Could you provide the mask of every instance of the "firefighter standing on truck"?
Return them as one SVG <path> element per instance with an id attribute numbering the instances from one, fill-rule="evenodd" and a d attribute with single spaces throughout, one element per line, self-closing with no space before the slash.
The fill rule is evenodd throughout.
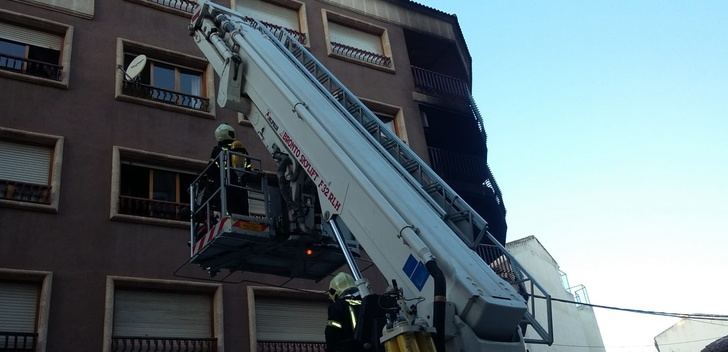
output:
<path id="1" fill-rule="evenodd" d="M 332 301 L 328 308 L 328 319 L 325 331 L 326 347 L 326 352 L 357 352 L 362 351 L 361 343 L 354 338 L 354 333 L 357 323 L 358 314 L 362 301 L 359 292 L 351 275 L 346 273 L 340 272 L 330 281 L 329 290 L 329 296 Z"/>

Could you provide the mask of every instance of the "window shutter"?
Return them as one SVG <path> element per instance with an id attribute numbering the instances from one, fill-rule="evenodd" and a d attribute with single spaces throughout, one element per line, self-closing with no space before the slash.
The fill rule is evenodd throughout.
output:
<path id="1" fill-rule="evenodd" d="M 210 295 L 172 292 L 125 290 L 115 290 L 113 336 L 141 336 L 191 338 L 212 338 L 212 304 Z"/>
<path id="2" fill-rule="evenodd" d="M 382 55 L 384 55 L 383 47 L 381 41 L 381 37 L 378 35 L 362 31 L 333 22 L 329 22 L 328 24 L 330 39 L 331 41 Z"/>
<path id="3" fill-rule="evenodd" d="M 308 342 L 325 342 L 324 331 L 327 319 L 327 303 L 318 301 L 310 301 L 256 297 L 255 310 L 257 340 L 263 341 L 285 341 Z"/>
<path id="4" fill-rule="evenodd" d="M 39 286 L 34 284 L 9 282 L 0 282 L 0 331 L 12 332 L 31 333 L 35 332 L 37 311 L 38 293 Z"/>
<path id="5" fill-rule="evenodd" d="M 0 179 L 4 180 L 38 184 L 45 185 L 49 184 L 51 154 L 53 148 L 0 141 Z"/>
<path id="6" fill-rule="evenodd" d="M 0 22 L 0 38 L 14 41 L 39 47 L 60 51 L 62 46 L 63 39 L 62 36 L 11 24 L 4 22 Z"/>
<path id="7" fill-rule="evenodd" d="M 300 31 L 300 26 L 299 22 L 298 11 L 293 9 L 273 4 L 259 0 L 248 0 L 246 1 L 239 1 L 237 5 L 237 11 L 244 15 L 276 25 L 282 26 L 293 30 Z"/>

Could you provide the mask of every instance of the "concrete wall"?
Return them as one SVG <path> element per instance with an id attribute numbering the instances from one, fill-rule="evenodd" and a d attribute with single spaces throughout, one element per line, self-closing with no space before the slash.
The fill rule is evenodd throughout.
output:
<path id="1" fill-rule="evenodd" d="M 699 352 L 706 346 L 716 340 L 724 336 L 728 336 L 728 322 L 718 321 L 706 321 L 682 319 L 677 323 L 655 337 L 655 344 L 659 352 Z"/>
<path id="2" fill-rule="evenodd" d="M 553 316 L 554 344 L 551 346 L 535 344 L 530 344 L 528 348 L 530 352 L 561 351 L 576 351 L 601 352 L 605 350 L 595 315 L 591 307 L 565 303 L 553 302 L 552 307 Z M 567 300 L 573 301 L 574 297 L 563 285 L 558 264 L 538 240 L 533 235 L 525 238 L 508 243 L 506 247 L 524 267 L 544 288 L 552 297 Z M 541 321 L 545 321 L 545 307 L 542 300 L 537 302 L 537 318 Z M 535 337 L 534 331 L 527 331 L 526 337 Z"/>

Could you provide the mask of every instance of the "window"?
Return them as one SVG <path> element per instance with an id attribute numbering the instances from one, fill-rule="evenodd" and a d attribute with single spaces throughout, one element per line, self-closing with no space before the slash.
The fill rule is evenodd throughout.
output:
<path id="1" fill-rule="evenodd" d="M 50 292 L 51 272 L 42 272 L 0 268 L 0 350 L 19 352 L 26 351 L 30 352 L 39 351 L 45 351 L 45 346 L 50 298 Z"/>
<path id="2" fill-rule="evenodd" d="M 216 337 L 222 326 L 222 294 L 220 285 L 173 281 L 165 281 L 131 278 L 109 277 L 107 281 L 107 298 L 104 351 L 124 351 L 133 352 L 152 351 L 211 352 L 222 348 L 222 341 Z"/>
<path id="3" fill-rule="evenodd" d="M 300 43 L 306 44 L 307 23 L 305 12 L 305 6 L 302 2 L 291 0 L 233 0 L 234 7 L 240 14 L 257 19 L 274 31 L 279 30 L 284 30 L 298 39 Z"/>
<path id="4" fill-rule="evenodd" d="M 400 107 L 395 106 L 368 99 L 360 98 L 361 102 L 368 108 L 386 125 L 384 126 L 401 139 L 406 142 L 407 138 L 402 110 Z"/>
<path id="5" fill-rule="evenodd" d="M 111 215 L 112 219 L 133 220 L 144 222 L 152 222 L 182 226 L 187 226 L 190 215 L 188 188 L 206 164 L 206 162 L 123 148 L 114 147 L 112 179 L 112 198 Z"/>
<path id="6" fill-rule="evenodd" d="M 191 16 L 197 6 L 196 0 L 127 0 L 129 1 L 145 5 L 156 8 L 173 13 L 189 17 Z"/>
<path id="7" fill-rule="evenodd" d="M 47 84 L 67 88 L 70 62 L 70 40 L 72 36 L 72 27 L 6 11 L 0 10 L 0 74 L 8 77 Z"/>
<path id="8" fill-rule="evenodd" d="M 276 351 L 280 350 L 303 351 L 316 351 L 323 350 L 325 346 L 324 330 L 327 319 L 327 309 L 328 305 L 327 296 L 313 293 L 309 294 L 282 289 L 276 289 L 257 287 L 249 287 L 248 292 L 251 321 L 250 320 L 251 336 L 251 351 Z"/>
<path id="9" fill-rule="evenodd" d="M 60 181 L 60 166 L 62 159 L 63 137 L 45 135 L 0 127 L 0 205 L 57 212 Z"/>
<path id="10" fill-rule="evenodd" d="M 13 0 L 33 5 L 35 5 L 46 9 L 50 9 L 76 16 L 88 19 L 92 19 L 94 15 L 94 0 Z"/>
<path id="11" fill-rule="evenodd" d="M 123 68 L 127 67 L 136 56 L 143 54 L 148 57 L 145 68 L 135 80 L 128 80 L 120 69 L 117 78 L 117 98 L 123 100 L 137 102 L 162 108 L 191 113 L 208 117 L 212 117 L 214 106 L 210 101 L 214 94 L 211 69 L 204 59 L 194 57 L 119 39 L 118 58 L 118 65 Z"/>
<path id="12" fill-rule="evenodd" d="M 345 16 L 322 10 L 328 51 L 330 56 L 341 58 L 350 61 L 389 71 L 394 69 L 391 50 L 386 29 Z"/>

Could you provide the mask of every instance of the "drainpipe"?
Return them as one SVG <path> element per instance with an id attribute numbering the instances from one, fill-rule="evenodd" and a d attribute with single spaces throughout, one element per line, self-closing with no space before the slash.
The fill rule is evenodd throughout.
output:
<path id="1" fill-rule="evenodd" d="M 436 330 L 435 342 L 436 350 L 439 352 L 445 352 L 445 320 L 446 298 L 446 280 L 435 260 L 431 260 L 426 263 L 426 267 L 434 280 L 433 320 L 433 324 Z"/>

